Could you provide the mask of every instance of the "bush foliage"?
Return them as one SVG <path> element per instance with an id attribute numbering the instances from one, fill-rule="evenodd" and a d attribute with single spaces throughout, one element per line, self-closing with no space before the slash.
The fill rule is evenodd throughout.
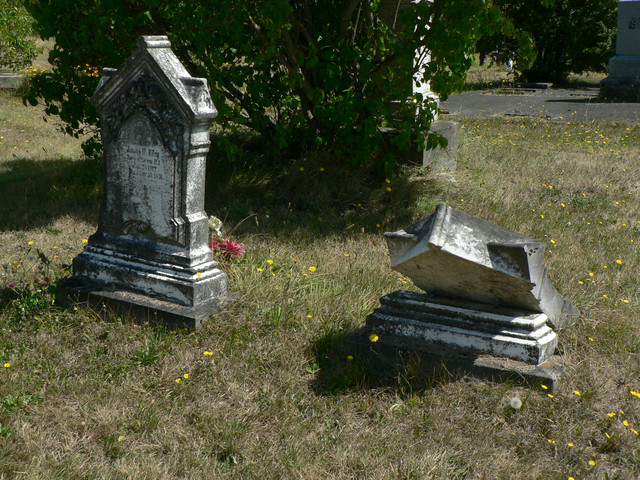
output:
<path id="1" fill-rule="evenodd" d="M 55 69 L 35 79 L 27 98 L 32 104 L 45 101 L 47 113 L 58 115 L 66 122 L 67 133 L 78 135 L 90 132 L 99 119 L 88 101 L 99 80 L 91 73 L 94 66 L 119 66 L 135 47 L 136 37 L 146 34 L 168 34 L 176 53 L 192 75 L 207 78 L 222 127 L 233 130 L 250 129 L 259 132 L 271 151 L 281 153 L 291 149 L 330 148 L 340 157 L 358 165 L 376 151 L 381 141 L 380 126 L 396 127 L 393 143 L 407 149 L 419 131 L 426 131 L 438 107 L 433 100 L 412 94 L 411 80 L 414 52 L 427 48 L 433 59 L 419 76 L 431 81 L 432 89 L 444 97 L 461 85 L 472 62 L 478 39 L 490 32 L 515 33 L 496 7 L 486 0 L 428 0 L 399 10 L 394 23 L 405 25 L 395 29 L 381 19 L 380 0 L 267 0 L 240 2 L 235 0 L 164 2 L 156 0 L 32 0 L 28 6 L 42 38 L 55 38 L 56 44 L 49 57 Z M 233 155 L 237 147 L 228 141 L 225 150 Z M 88 142 L 88 150 L 97 146 Z"/>
<path id="2" fill-rule="evenodd" d="M 494 4 L 502 9 L 503 14 L 510 18 L 521 35 L 530 34 L 535 46 L 536 59 L 530 66 L 516 65 L 521 78 L 529 81 L 564 82 L 569 73 L 582 73 L 588 71 L 606 72 L 608 60 L 615 54 L 615 38 L 617 14 L 617 0 L 557 0 L 534 2 L 523 0 L 495 0 Z M 496 59 L 518 59 L 518 46 L 513 40 L 502 35 L 494 35 L 487 37 L 479 42 L 479 53 L 483 56 L 492 56 Z"/>
<path id="3" fill-rule="evenodd" d="M 32 60 L 37 56 L 38 52 L 34 38 L 35 33 L 31 27 L 33 20 L 23 5 L 23 0 L 0 0 L 0 67 L 7 67 L 14 71 L 29 66 Z"/>

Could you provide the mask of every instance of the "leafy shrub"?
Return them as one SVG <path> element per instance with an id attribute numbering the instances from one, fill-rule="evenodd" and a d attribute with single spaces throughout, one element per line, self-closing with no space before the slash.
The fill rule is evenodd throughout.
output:
<path id="1" fill-rule="evenodd" d="M 144 34 L 169 34 L 173 49 L 192 75 L 208 78 L 221 126 L 232 131 L 249 128 L 259 132 L 270 151 L 279 154 L 313 148 L 329 148 L 351 164 L 360 164 L 379 148 L 381 140 L 380 126 L 395 127 L 393 143 L 407 149 L 417 138 L 415 134 L 427 130 L 437 108 L 435 101 L 412 94 L 411 79 L 415 50 L 425 48 L 431 52 L 432 60 L 420 75 L 431 82 L 433 89 L 444 97 L 461 85 L 472 62 L 476 41 L 487 32 L 513 33 L 497 9 L 485 0 L 446 0 L 424 1 L 401 10 L 403 29 L 395 31 L 379 17 L 380 0 L 263 0 L 246 2 L 219 0 L 205 4 L 194 1 L 174 2 L 111 0 L 34 0 L 28 5 L 41 37 L 57 39 L 49 58 L 55 69 L 33 80 L 27 99 L 32 105 L 43 99 L 48 114 L 59 115 L 66 123 L 66 131 L 75 136 L 94 132 L 98 114 L 88 101 L 99 79 L 87 73 L 86 64 L 118 67 L 134 48 L 137 37 Z M 99 147 L 94 138 L 85 145 L 89 152 Z M 227 154 L 237 153 L 237 145 L 226 143 Z M 405 67 L 409 73 L 399 73 L 398 65 Z"/>
<path id="2" fill-rule="evenodd" d="M 31 27 L 33 20 L 24 7 L 22 0 L 0 0 L 0 67 L 7 67 L 14 71 L 29 66 L 31 62 L 36 56 L 38 52 L 35 42 L 33 38 L 34 32 Z"/>

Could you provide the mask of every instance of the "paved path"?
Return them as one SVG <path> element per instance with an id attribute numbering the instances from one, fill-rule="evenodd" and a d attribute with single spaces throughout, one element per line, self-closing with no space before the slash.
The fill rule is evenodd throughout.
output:
<path id="1" fill-rule="evenodd" d="M 544 117 L 551 120 L 564 121 L 574 120 L 583 122 L 590 121 L 617 121 L 640 122 L 640 103 L 608 103 L 600 102 L 598 98 L 598 88 L 590 87 L 570 89 L 540 88 L 501 88 L 492 90 L 472 91 L 450 96 L 447 101 L 441 103 L 441 109 L 447 114 L 445 118 L 460 117 L 488 117 L 500 115 L 513 116 L 531 116 Z"/>

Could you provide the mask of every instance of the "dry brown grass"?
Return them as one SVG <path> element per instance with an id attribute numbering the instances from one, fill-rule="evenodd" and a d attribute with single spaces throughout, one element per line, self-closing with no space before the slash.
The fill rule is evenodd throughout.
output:
<path id="1" fill-rule="evenodd" d="M 226 231 L 246 245 L 248 254 L 241 262 L 222 261 L 237 302 L 215 316 L 200 332 L 165 332 L 123 321 L 105 323 L 87 311 L 52 307 L 46 297 L 31 298 L 28 289 L 9 290 L 9 281 L 31 283 L 40 273 L 37 249 L 51 258 L 50 275 L 66 275 L 63 265 L 83 248 L 82 240 L 94 231 L 101 174 L 75 152 L 61 153 L 67 144 L 35 121 L 25 127 L 24 137 L 37 147 L 58 141 L 55 154 L 31 161 L 24 153 L 13 159 L 11 149 L 0 150 L 0 184 L 5 202 L 0 210 L 0 290 L 4 298 L 0 310 L 0 478 L 52 478 L 391 479 L 501 479 L 634 478 L 638 476 L 640 399 L 630 393 L 640 390 L 640 351 L 637 234 L 640 226 L 638 126 L 634 125 L 586 125 L 492 118 L 464 120 L 455 183 L 406 165 L 389 184 L 363 172 L 337 168 L 323 155 L 308 156 L 288 169 L 231 166 L 224 178 L 209 178 L 207 208 L 225 220 Z M 361 327 L 381 295 L 406 286 L 390 269 L 382 234 L 431 213 L 439 201 L 547 242 L 547 264 L 558 288 L 586 314 L 576 325 L 561 330 L 559 352 L 566 366 L 562 382 L 552 399 L 547 390 L 469 380 L 424 382 L 409 369 L 384 375 L 346 357 L 339 347 L 342 336 Z M 19 119 L 0 110 L 0 130 L 18 131 Z M 508 402 L 518 395 L 523 407 L 515 411 Z"/>

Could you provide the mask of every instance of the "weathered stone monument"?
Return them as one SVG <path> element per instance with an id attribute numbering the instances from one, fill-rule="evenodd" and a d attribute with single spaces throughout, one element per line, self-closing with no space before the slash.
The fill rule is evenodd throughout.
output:
<path id="1" fill-rule="evenodd" d="M 209 146 L 209 129 L 217 113 L 211 99 L 205 79 L 191 77 L 172 51 L 167 36 L 141 37 L 137 49 L 118 70 L 106 68 L 92 100 L 101 117 L 101 132 L 104 149 L 104 171 L 103 194 L 97 232 L 90 237 L 84 251 L 73 260 L 73 276 L 59 287 L 58 301 L 87 300 L 90 306 L 98 311 L 111 310 L 119 314 L 131 314 L 143 320 L 175 327 L 197 327 L 217 309 L 226 293 L 227 277 L 219 268 L 208 245 L 208 220 L 204 210 L 205 161 Z"/>
<path id="2" fill-rule="evenodd" d="M 439 120 L 437 112 L 429 131 L 425 133 L 425 146 L 428 135 L 435 134 L 444 137 L 447 141 L 447 146 L 425 149 L 419 153 L 421 162 L 424 167 L 436 173 L 446 173 L 455 171 L 457 164 L 456 160 L 459 132 L 459 123 L 451 121 Z M 379 13 L 381 18 L 392 30 L 396 31 L 406 28 L 399 20 L 400 15 L 403 10 L 411 7 L 422 0 L 381 0 L 379 8 Z M 431 90 L 431 84 L 427 81 L 422 81 L 421 74 L 416 74 L 413 79 L 408 79 L 408 73 L 405 77 L 399 71 L 398 81 L 405 82 L 412 81 L 412 90 L 414 94 L 420 94 L 425 99 L 430 99 L 438 105 L 440 100 L 437 94 Z M 429 51 L 417 50 L 415 54 L 413 67 L 420 73 L 431 59 Z M 409 68 L 409 66 L 399 66 L 400 70 Z M 420 31 L 415 33 L 420 36 Z"/>
<path id="3" fill-rule="evenodd" d="M 609 68 L 608 77 L 600 83 L 600 94 L 601 98 L 608 101 L 627 102 L 640 102 L 640 0 L 624 0 L 618 2 L 616 55 L 609 60 Z"/>
<path id="4" fill-rule="evenodd" d="M 476 358 L 483 357 L 483 369 L 499 371 L 505 369 L 503 359 L 510 360 L 510 369 L 524 375 L 557 377 L 557 371 L 539 367 L 552 359 L 557 342 L 557 335 L 554 329 L 574 322 L 579 316 L 577 309 L 559 294 L 548 278 L 542 262 L 545 244 L 440 204 L 432 215 L 401 231 L 385 233 L 393 268 L 412 280 L 424 293 L 398 291 L 380 298 L 381 306 L 367 318 L 367 330 L 374 333 L 385 343 L 428 352 L 432 355 L 454 358 L 473 369 Z"/>

